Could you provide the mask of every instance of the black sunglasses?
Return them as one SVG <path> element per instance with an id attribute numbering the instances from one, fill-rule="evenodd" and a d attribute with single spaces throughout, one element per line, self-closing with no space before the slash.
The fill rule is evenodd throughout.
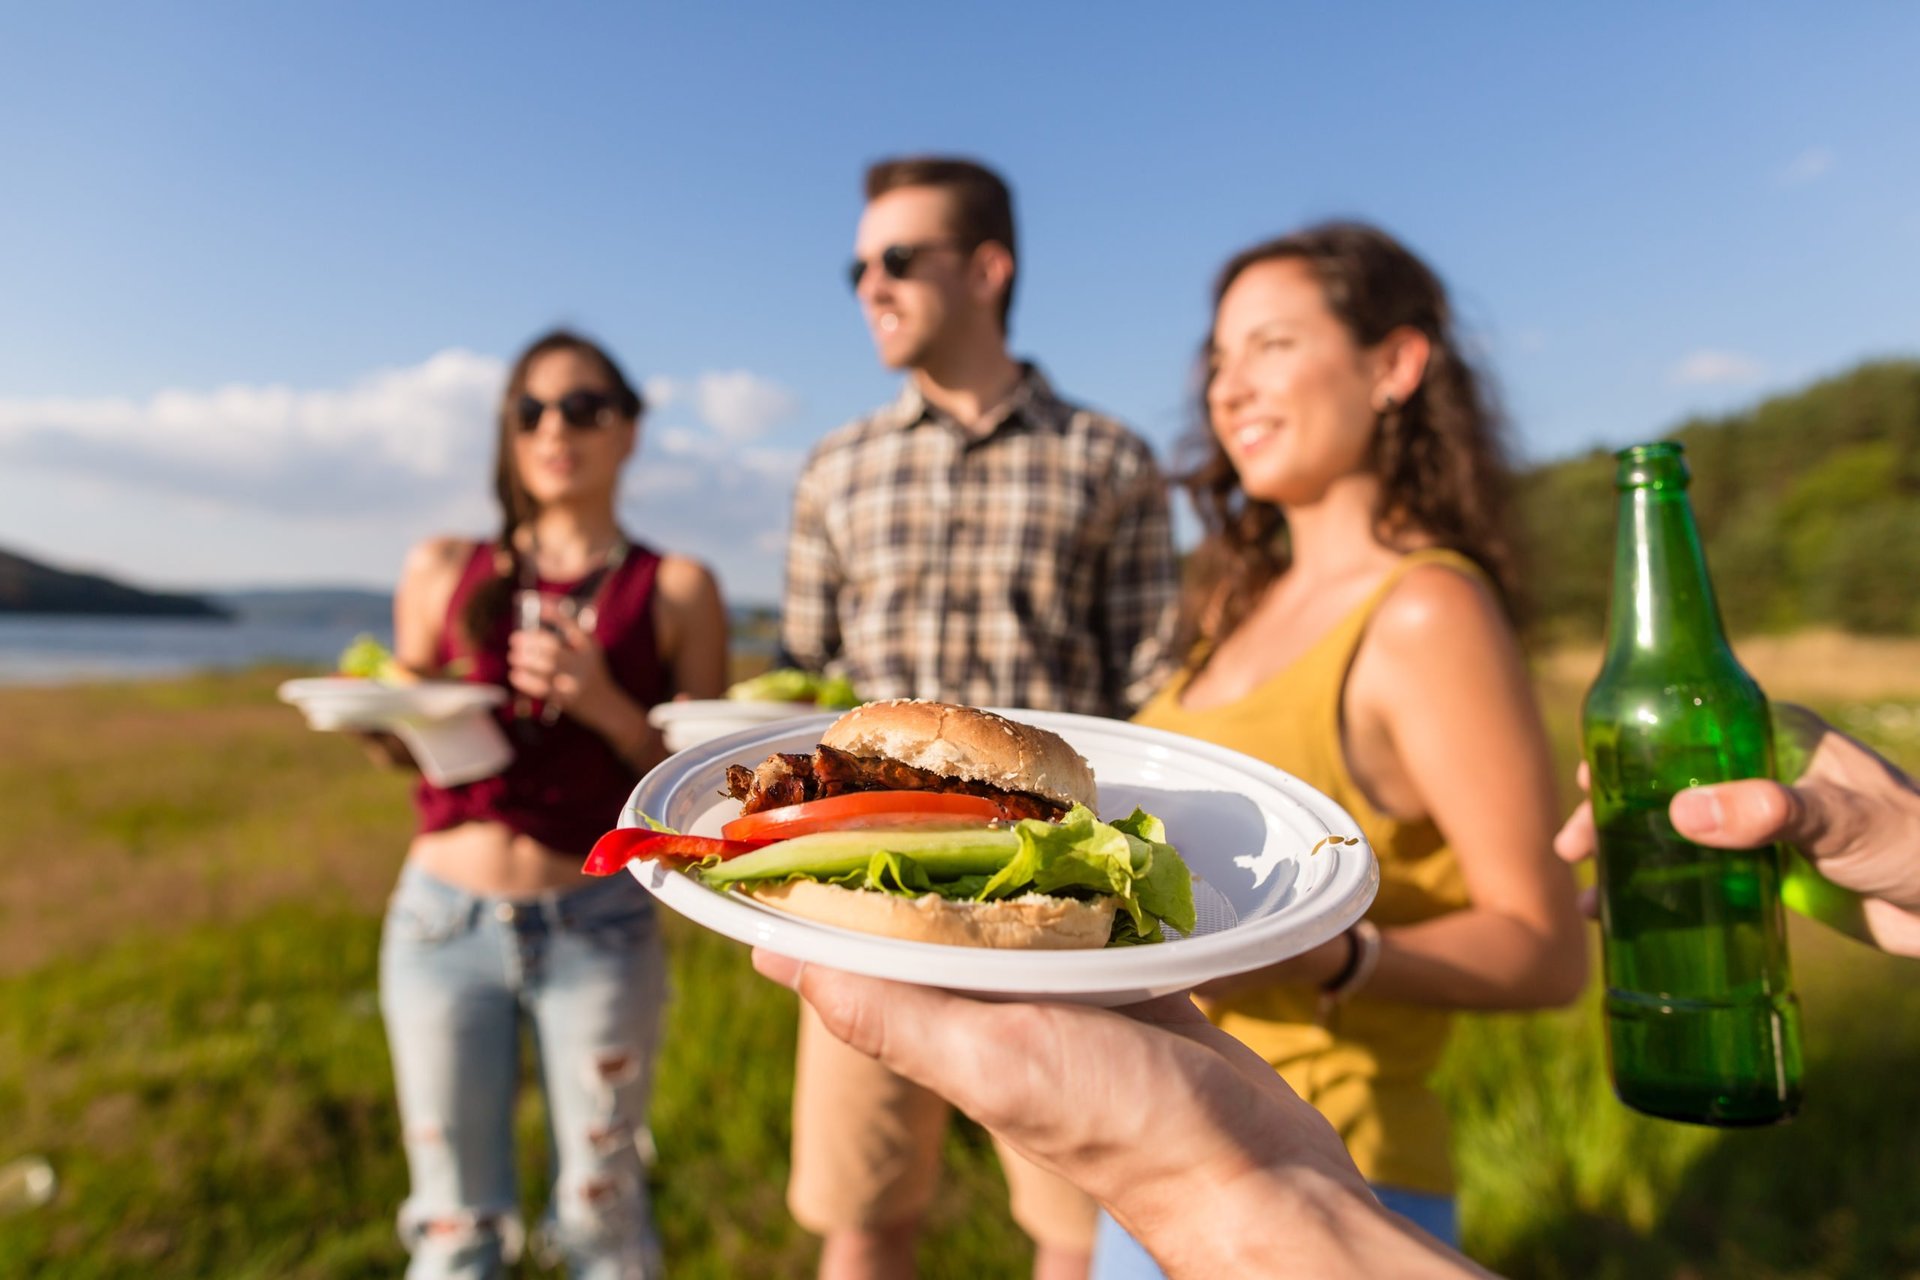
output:
<path id="1" fill-rule="evenodd" d="M 966 251 L 968 246 L 957 240 L 890 245 L 883 249 L 876 260 L 887 277 L 896 280 L 906 280 L 913 263 L 921 253 L 943 249 Z M 854 258 L 848 266 L 849 285 L 857 291 L 863 280 L 870 263 L 867 259 Z"/>
<path id="2" fill-rule="evenodd" d="M 571 428 L 585 430 L 600 427 L 607 411 L 613 407 L 613 397 L 601 392 L 588 390 L 576 390 L 549 404 L 529 395 L 522 394 L 516 407 L 517 427 L 522 434 L 529 434 L 537 430 L 548 408 L 557 408 L 564 423 Z"/>

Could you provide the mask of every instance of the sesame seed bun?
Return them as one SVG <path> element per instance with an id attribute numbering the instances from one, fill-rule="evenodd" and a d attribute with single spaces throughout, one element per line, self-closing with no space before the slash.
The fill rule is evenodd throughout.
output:
<path id="1" fill-rule="evenodd" d="M 929 701 L 899 699 L 866 704 L 843 715 L 822 734 L 822 744 L 854 755 L 883 756 L 946 776 L 1038 796 L 1066 807 L 1078 803 L 1097 809 L 1097 789 L 1090 764 L 1055 733 L 970 707 Z"/>

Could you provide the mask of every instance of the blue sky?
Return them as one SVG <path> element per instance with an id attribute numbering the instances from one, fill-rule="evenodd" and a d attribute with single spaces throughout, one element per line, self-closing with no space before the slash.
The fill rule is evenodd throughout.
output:
<path id="1" fill-rule="evenodd" d="M 1024 245 L 1014 339 L 1065 391 L 1124 417 L 1165 450 L 1184 428 L 1188 359 L 1204 330 L 1209 276 L 1236 247 L 1323 215 L 1361 215 L 1399 233 L 1441 271 L 1505 393 L 1520 454 L 1537 460 L 1659 433 L 1690 412 L 1727 410 L 1870 356 L 1920 351 L 1919 10 L 1911 6 L 1401 5 L 714 5 L 698 6 L 345 5 L 31 6 L 0 11 L 0 547 L 163 586 L 390 582 L 410 541 L 435 530 L 487 530 L 488 413 L 506 359 L 539 330 L 563 321 L 601 336 L 662 402 L 630 477 L 626 522 L 646 539 L 707 558 L 734 599 L 772 599 L 791 476 L 813 438 L 892 395 L 843 284 L 865 162 L 901 150 L 952 150 L 987 158 L 1013 180 Z"/>

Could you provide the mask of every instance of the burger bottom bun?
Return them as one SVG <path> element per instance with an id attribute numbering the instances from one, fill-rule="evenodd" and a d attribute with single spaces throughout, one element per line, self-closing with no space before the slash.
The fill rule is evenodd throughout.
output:
<path id="1" fill-rule="evenodd" d="M 757 885 L 745 892 L 765 905 L 825 924 L 902 939 L 951 945 L 1013 949 L 1083 949 L 1104 947 L 1109 939 L 1118 900 L 1110 897 L 1080 900 L 1033 894 L 987 902 L 953 901 L 931 893 L 914 898 L 798 880 L 776 885 Z"/>

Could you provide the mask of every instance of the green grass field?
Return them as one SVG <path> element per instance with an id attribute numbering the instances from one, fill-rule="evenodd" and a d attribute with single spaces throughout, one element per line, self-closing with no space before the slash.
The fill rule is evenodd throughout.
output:
<path id="1" fill-rule="evenodd" d="M 62 1181 L 52 1205 L 0 1219 L 0 1275 L 87 1277 L 367 1277 L 395 1275 L 404 1261 L 390 1224 L 405 1184 L 373 980 L 379 911 L 410 829 L 405 780 L 370 769 L 349 741 L 307 732 L 271 695 L 281 671 L 141 685 L 0 691 L 0 1160 L 34 1151 L 50 1158 Z M 1562 1014 L 1465 1019 L 1441 1076 L 1455 1113 L 1468 1249 L 1510 1276 L 1920 1276 L 1920 981 L 1920 970 L 1807 926 L 1793 940 L 1806 1021 L 1808 1103 L 1798 1122 L 1773 1131 L 1725 1134 L 1642 1120 L 1616 1105 L 1607 1089 L 1593 1002 Z M 805 1274 L 814 1248 L 783 1211 L 793 1001 L 749 971 L 742 949 L 670 918 L 676 993 L 655 1107 L 659 1217 L 676 1277 L 772 1277 Z M 949 1139 L 949 1188 L 922 1254 L 928 1277 L 1016 1276 L 1025 1268 L 1025 1244 L 1006 1219 L 1001 1182 L 983 1134 L 958 1124 Z M 1910 766 L 1920 762 L 1913 701 L 1824 707 Z M 542 1206 L 544 1141 L 537 1095 L 527 1093 L 520 1113 L 526 1214 Z M 1564 753 L 1574 714 L 1567 690 L 1548 684 L 1545 697 Z"/>

